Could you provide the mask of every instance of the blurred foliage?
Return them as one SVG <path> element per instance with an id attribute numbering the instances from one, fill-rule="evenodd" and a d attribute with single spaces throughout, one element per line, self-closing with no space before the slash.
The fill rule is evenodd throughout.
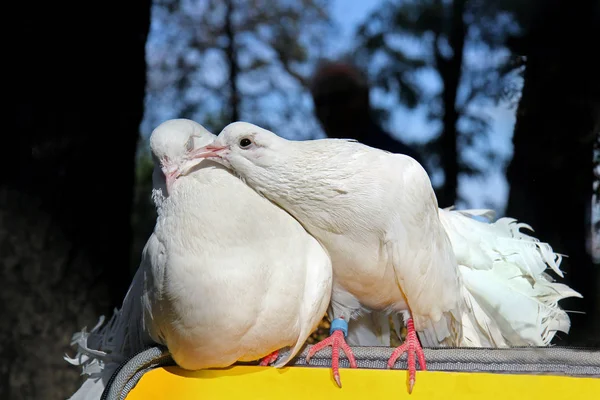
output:
<path id="1" fill-rule="evenodd" d="M 279 127 L 278 131 L 287 136 L 299 135 L 304 137 L 319 126 L 312 115 L 308 94 L 305 89 L 312 67 L 322 52 L 324 43 L 332 27 L 326 0 L 225 0 L 156 0 L 153 7 L 153 28 L 148 47 L 148 79 L 147 108 L 154 111 L 148 113 L 143 130 L 149 132 L 164 119 L 179 117 L 199 120 L 210 130 L 217 132 L 234 119 L 240 119 L 270 128 Z"/>
<path id="2" fill-rule="evenodd" d="M 399 103 L 410 109 L 425 107 L 430 121 L 439 127 L 435 133 L 423 132 L 424 139 L 418 143 L 425 156 L 429 169 L 481 177 L 493 165 L 500 161 L 489 142 L 491 123 L 490 117 L 482 113 L 482 107 L 505 101 L 516 104 L 520 88 L 514 74 L 520 74 L 520 66 L 507 47 L 507 42 L 521 33 L 520 13 L 518 18 L 512 8 L 517 2 L 508 0 L 496 2 L 481 0 L 470 1 L 460 0 L 406 0 L 402 1 L 386 1 L 367 18 L 357 31 L 358 49 L 353 57 L 369 72 L 373 86 L 397 98 Z M 427 87 L 424 83 L 424 76 L 429 76 L 435 87 Z M 448 113 L 456 113 L 456 118 L 448 118 Z M 454 177 L 446 177 L 446 183 Z M 466 152 L 470 148 L 478 151 Z M 444 141 L 444 135 L 451 135 Z M 450 151 L 446 158 L 443 153 Z"/>

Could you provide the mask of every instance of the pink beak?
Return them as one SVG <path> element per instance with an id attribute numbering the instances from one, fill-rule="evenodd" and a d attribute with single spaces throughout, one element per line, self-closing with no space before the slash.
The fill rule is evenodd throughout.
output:
<path id="1" fill-rule="evenodd" d="M 200 159 L 213 157 L 217 157 L 222 158 L 222 152 L 228 148 L 228 146 L 217 146 L 210 144 L 209 145 L 199 148 L 190 153 L 189 157 L 192 159 Z"/>

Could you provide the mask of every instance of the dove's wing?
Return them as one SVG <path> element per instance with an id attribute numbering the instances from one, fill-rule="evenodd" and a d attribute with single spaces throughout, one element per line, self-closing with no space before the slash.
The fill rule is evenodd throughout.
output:
<path id="1" fill-rule="evenodd" d="M 280 367 L 285 365 L 290 360 L 300 351 L 309 335 L 315 330 L 325 314 L 330 300 L 332 285 L 332 270 L 331 261 L 327 253 L 316 239 L 310 237 L 308 241 L 309 245 L 307 250 L 306 271 L 306 277 L 299 318 L 301 328 L 298 341 L 287 357 L 277 362 L 274 367 Z"/>
<path id="2" fill-rule="evenodd" d="M 159 239 L 157 235 L 153 233 L 148 240 L 146 245 L 143 250 L 140 269 L 143 279 L 144 290 L 141 299 L 143 314 L 143 324 L 151 338 L 156 342 L 166 345 L 164 332 L 160 328 L 166 325 L 162 321 L 163 310 L 157 309 L 153 309 L 152 305 L 160 304 L 160 300 L 164 294 L 164 282 L 167 263 L 167 259 L 165 246 Z"/>
<path id="3" fill-rule="evenodd" d="M 388 252 L 388 259 L 392 264 L 400 287 L 405 297 L 421 340 L 425 346 L 458 343 L 461 336 L 460 313 L 461 302 L 459 275 L 451 243 L 439 219 L 437 201 L 426 174 L 422 167 L 415 162 L 409 163 L 403 156 L 401 174 L 402 185 L 395 185 L 391 189 L 399 192 L 398 198 L 402 198 L 402 206 L 397 208 L 395 216 L 390 219 L 384 242 Z"/>
<path id="4" fill-rule="evenodd" d="M 144 288 L 143 262 L 135 275 L 124 299 L 120 310 L 116 310 L 110 320 L 101 327 L 105 317 L 101 318 L 100 323 L 89 332 L 84 330 L 73 335 L 72 344 L 77 346 L 77 354 L 74 358 L 64 357 L 70 364 L 82 366 L 83 373 L 90 376 L 75 393 L 71 396 L 69 400 L 95 400 L 99 399 L 109 379 L 120 364 L 153 342 L 142 321 L 143 315 L 142 300 Z"/>

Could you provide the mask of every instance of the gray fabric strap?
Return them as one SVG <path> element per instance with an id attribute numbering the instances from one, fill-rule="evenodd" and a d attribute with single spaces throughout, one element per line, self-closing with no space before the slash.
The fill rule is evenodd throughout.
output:
<path id="1" fill-rule="evenodd" d="M 588 349 L 561 347 L 525 347 L 521 348 L 498 349 L 476 348 L 424 348 L 428 371 L 489 372 L 500 373 L 541 374 L 596 377 L 600 379 L 600 349 Z M 162 366 L 176 365 L 164 347 L 152 347 L 136 355 L 119 368 L 108 383 L 101 400 L 123 400 L 145 372 L 151 369 Z M 393 348 L 383 347 L 352 347 L 359 368 L 385 369 Z M 331 348 L 324 349 L 311 358 L 310 365 L 306 365 L 305 358 L 311 345 L 307 345 L 303 352 L 288 364 L 290 366 L 331 367 Z M 406 353 L 396 363 L 395 369 L 407 369 Z M 341 350 L 340 367 L 349 368 L 348 361 Z M 289 350 L 280 352 L 280 357 L 284 356 Z"/>
<path id="2" fill-rule="evenodd" d="M 135 355 L 119 367 L 108 382 L 101 397 L 101 400 L 124 400 L 129 392 L 137 383 L 144 373 L 154 368 L 171 365 L 175 364 L 171 356 L 165 347 L 157 346 L 145 350 Z"/>
<path id="3" fill-rule="evenodd" d="M 424 349 L 428 370 L 438 371 L 489 372 L 500 373 L 526 373 L 553 374 L 573 376 L 593 376 L 600 377 L 600 350 L 582 349 L 573 349 L 561 347 L 493 349 L 473 348 L 428 348 Z M 359 368 L 383 369 L 387 368 L 387 361 L 394 349 L 385 347 L 352 347 Z M 331 349 L 327 347 L 311 358 L 310 366 L 318 366 L 327 367 L 331 365 Z M 394 368 L 401 369 L 407 369 L 406 353 L 396 363 Z M 306 365 L 305 358 L 301 356 L 294 359 L 294 366 Z M 350 367 L 346 356 L 340 358 L 340 367 Z"/>

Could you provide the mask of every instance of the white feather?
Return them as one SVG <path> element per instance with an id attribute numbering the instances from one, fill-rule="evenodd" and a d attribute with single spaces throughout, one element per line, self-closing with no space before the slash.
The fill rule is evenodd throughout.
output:
<path id="1" fill-rule="evenodd" d="M 562 259 L 562 255 L 554 253 L 550 245 L 520 231 L 521 227 L 532 230 L 528 224 L 520 223 L 511 218 L 501 218 L 492 223 L 486 223 L 470 217 L 472 215 L 481 215 L 481 213 L 473 213 L 469 210 L 461 211 L 450 211 L 446 209 L 439 209 L 440 219 L 450 239 L 458 263 L 474 269 L 491 269 L 495 262 L 507 261 L 515 264 L 526 274 L 532 277 L 537 277 L 549 267 L 561 277 L 564 277 L 559 268 Z"/>
<path id="2" fill-rule="evenodd" d="M 581 297 L 581 295 L 567 286 L 553 281 L 545 272 L 549 268 L 561 276 L 560 267 L 561 256 L 554 253 L 549 245 L 521 232 L 521 228 L 532 228 L 511 218 L 504 218 L 488 223 L 477 220 L 471 217 L 486 214 L 480 210 L 451 211 L 447 209 L 440 209 L 440 219 L 451 240 L 464 286 L 462 292 L 466 306 L 462 319 L 464 333 L 461 345 L 471 347 L 544 346 L 549 344 L 557 331 L 568 333 L 570 325 L 569 316 L 558 305 L 559 300 L 569 297 Z"/>
<path id="3" fill-rule="evenodd" d="M 498 262 L 491 271 L 476 270 L 463 266 L 459 267 L 467 290 L 479 309 L 475 309 L 475 319 L 480 325 L 479 334 L 490 341 L 489 346 L 497 347 L 516 346 L 544 346 L 549 345 L 557 331 L 569 332 L 570 323 L 568 315 L 558 305 L 558 301 L 567 297 L 581 297 L 581 295 L 565 285 L 546 281 L 542 277 L 532 285 L 528 279 L 524 278 L 519 268 L 509 263 L 502 264 Z M 465 340 L 470 340 L 469 336 L 465 335 Z M 502 339 L 498 336 L 498 332 L 502 334 Z"/>
<path id="4" fill-rule="evenodd" d="M 107 382 L 116 368 L 124 361 L 149 345 L 153 342 L 143 324 L 142 319 L 142 305 L 141 301 L 143 285 L 142 276 L 139 269 L 134 277 L 120 310 L 116 309 L 108 323 L 104 324 L 105 317 L 101 316 L 96 326 L 88 333 L 86 327 L 73 335 L 71 343 L 76 349 L 76 354 L 73 358 L 65 355 L 64 359 L 71 364 L 82 367 L 82 375 L 89 376 L 70 399 L 75 400 L 93 400 L 99 398 Z"/>

